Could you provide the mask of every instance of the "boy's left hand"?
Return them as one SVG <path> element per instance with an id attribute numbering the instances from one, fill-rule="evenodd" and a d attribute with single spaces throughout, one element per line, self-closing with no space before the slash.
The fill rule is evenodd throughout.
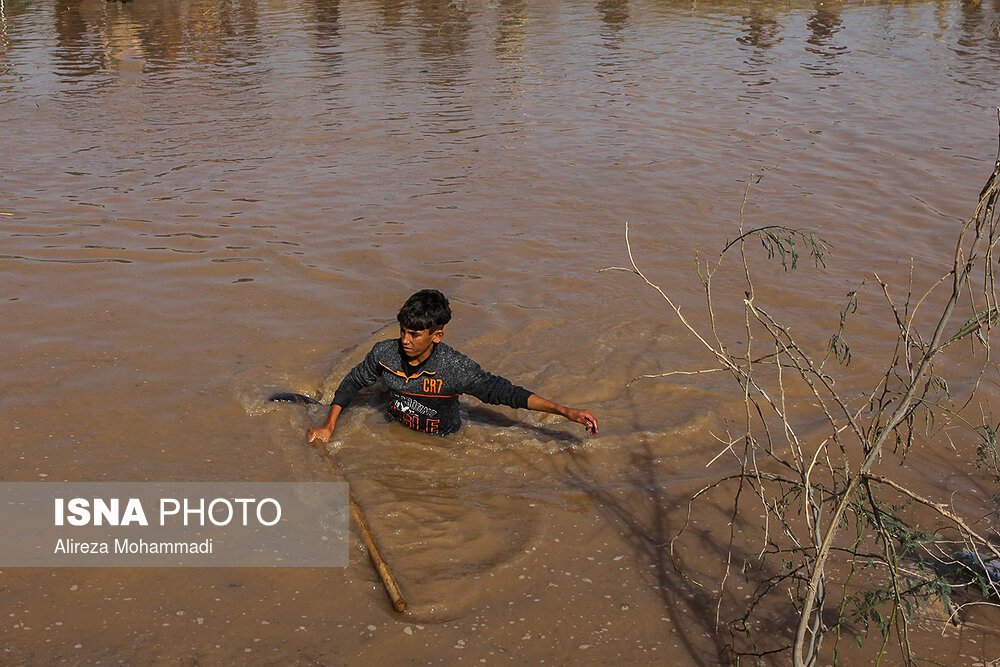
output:
<path id="1" fill-rule="evenodd" d="M 527 404 L 528 409 L 561 415 L 567 419 L 584 425 L 591 435 L 596 435 L 598 430 L 598 424 L 596 418 L 587 410 L 582 410 L 561 405 L 541 397 L 536 394 L 532 394 L 528 397 Z"/>
<path id="2" fill-rule="evenodd" d="M 573 408 L 569 408 L 565 418 L 584 425 L 591 435 L 596 435 L 598 431 L 598 423 L 595 417 L 587 410 L 581 410 Z"/>

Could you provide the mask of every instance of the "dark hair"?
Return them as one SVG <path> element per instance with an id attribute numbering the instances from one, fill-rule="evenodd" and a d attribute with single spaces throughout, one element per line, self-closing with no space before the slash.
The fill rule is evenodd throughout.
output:
<path id="1" fill-rule="evenodd" d="M 451 320 L 451 311 L 448 299 L 438 290 L 425 289 L 417 292 L 408 298 L 397 315 L 397 320 L 404 328 L 412 330 L 439 329 L 445 326 Z"/>

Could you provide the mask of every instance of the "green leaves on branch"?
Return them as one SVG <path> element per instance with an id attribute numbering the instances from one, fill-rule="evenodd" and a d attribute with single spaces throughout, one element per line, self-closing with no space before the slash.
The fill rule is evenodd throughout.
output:
<path id="1" fill-rule="evenodd" d="M 840 313 L 838 330 L 831 337 L 827 353 L 819 368 L 822 369 L 831 354 L 836 358 L 838 362 L 845 366 L 849 364 L 851 360 L 851 351 L 843 336 L 848 315 L 856 313 L 858 308 L 858 290 L 860 287 L 848 293 L 848 301 L 845 307 Z"/>
<path id="2" fill-rule="evenodd" d="M 807 256 L 812 258 L 816 266 L 825 266 L 825 259 L 829 251 L 830 246 L 826 241 L 813 233 L 812 228 L 795 228 L 779 225 L 768 225 L 747 231 L 728 243 L 723 249 L 721 254 L 725 254 L 732 247 L 750 237 L 755 237 L 760 241 L 762 246 L 767 253 L 769 259 L 779 258 L 785 271 L 794 270 L 800 257 L 800 245 L 804 246 Z"/>
<path id="3" fill-rule="evenodd" d="M 988 348 L 988 343 L 985 331 L 1000 322 L 1000 309 L 993 307 L 978 312 L 962 324 L 956 332 L 943 343 L 942 347 L 947 346 L 964 338 L 971 335 L 984 347 Z"/>

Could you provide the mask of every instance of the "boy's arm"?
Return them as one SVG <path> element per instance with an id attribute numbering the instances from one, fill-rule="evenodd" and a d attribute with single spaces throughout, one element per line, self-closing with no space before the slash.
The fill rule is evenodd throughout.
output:
<path id="1" fill-rule="evenodd" d="M 564 406 L 553 402 L 512 383 L 505 378 L 484 371 L 479 365 L 465 357 L 467 366 L 460 371 L 473 379 L 463 392 L 472 395 L 486 403 L 507 405 L 514 408 L 523 408 L 560 415 L 571 421 L 583 424 L 592 435 L 596 435 L 598 426 L 596 418 L 588 411 Z"/>
<path id="2" fill-rule="evenodd" d="M 336 403 L 331 406 L 325 423 L 320 427 L 310 427 L 307 434 L 310 443 L 317 439 L 325 443 L 328 442 L 335 428 L 337 419 L 344 408 Z"/>
<path id="3" fill-rule="evenodd" d="M 353 399 L 362 387 L 374 384 L 378 380 L 379 370 L 376 352 L 378 345 L 377 343 L 363 360 L 348 373 L 337 388 L 329 413 L 323 425 L 319 427 L 309 427 L 307 434 L 308 442 L 312 442 L 318 439 L 324 442 L 328 442 L 335 428 L 337 420 L 341 412 Z"/>
<path id="4" fill-rule="evenodd" d="M 596 418 L 587 410 L 582 410 L 561 405 L 541 397 L 536 394 L 531 394 L 528 398 L 527 403 L 527 407 L 532 410 L 561 415 L 567 419 L 584 425 L 591 435 L 596 435 L 598 430 L 598 424 Z"/>

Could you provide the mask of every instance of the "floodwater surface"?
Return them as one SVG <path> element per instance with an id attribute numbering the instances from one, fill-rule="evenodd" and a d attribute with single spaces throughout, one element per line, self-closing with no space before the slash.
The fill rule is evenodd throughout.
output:
<path id="1" fill-rule="evenodd" d="M 745 409 L 737 387 L 717 373 L 634 380 L 638 375 L 702 369 L 713 362 L 655 292 L 633 274 L 600 270 L 626 264 L 625 222 L 635 260 L 701 326 L 706 320 L 695 257 L 712 258 L 738 231 L 746 183 L 754 180 L 744 211 L 745 225 L 810 226 L 832 246 L 824 267 L 803 258 L 790 274 L 759 251 L 758 296 L 812 349 L 823 351 L 850 290 L 867 278 L 845 393 L 871 387 L 893 332 L 874 273 L 904 298 L 909 279 L 920 294 L 945 271 L 960 222 L 969 216 L 996 155 L 1000 6 L 997 2 L 764 2 L 319 0 L 3 1 L 0 5 L 0 315 L 0 478 L 4 481 L 257 481 L 348 480 L 411 604 L 405 615 L 393 613 L 360 547 L 346 569 L 6 569 L 0 575 L 3 664 L 393 664 L 453 663 L 717 664 L 729 638 L 711 591 L 679 575 L 667 553 L 692 493 L 732 467 L 718 440 Z M 446 341 L 497 373 L 554 401 L 591 409 L 601 423 L 597 437 L 554 417 L 467 402 L 466 427 L 447 439 L 419 435 L 386 420 L 379 392 L 364 392 L 343 418 L 330 446 L 340 470 L 334 473 L 302 436 L 324 411 L 265 402 L 275 390 L 325 396 L 378 339 L 393 336 L 394 314 L 410 292 L 437 287 L 453 300 Z M 932 623 L 913 645 L 949 665 L 981 664 L 1000 656 L 1000 642 L 987 615 L 957 631 Z M 953 451 L 908 459 L 907 480 L 943 503 L 977 490 Z M 698 517 L 711 524 L 681 552 L 708 579 L 722 577 L 728 536 L 724 504 Z M 744 288 L 738 271 L 718 274 L 718 320 L 739 342 Z M 975 378 L 975 368 L 957 363 L 956 392 Z M 995 371 L 981 386 L 986 400 L 996 397 Z M 774 634 L 788 633 L 791 622 L 776 617 Z"/>

